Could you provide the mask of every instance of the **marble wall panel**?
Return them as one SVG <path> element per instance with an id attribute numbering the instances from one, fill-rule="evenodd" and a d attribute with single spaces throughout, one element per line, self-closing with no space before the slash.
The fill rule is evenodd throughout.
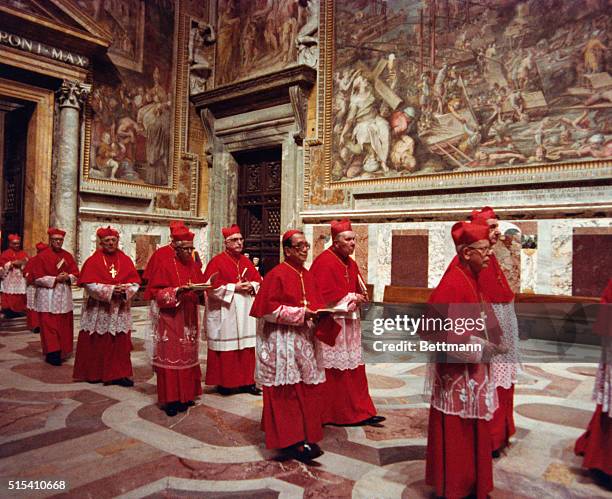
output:
<path id="1" fill-rule="evenodd" d="M 428 281 L 428 264 L 429 260 L 428 251 L 428 231 L 425 229 L 415 229 L 413 230 L 394 230 L 392 234 L 392 255 L 391 284 L 398 286 L 427 287 Z"/>
<path id="2" fill-rule="evenodd" d="M 161 236 L 157 235 L 137 234 L 132 234 L 132 241 L 135 245 L 135 263 L 137 270 L 144 270 L 151 256 L 160 245 Z"/>
<path id="3" fill-rule="evenodd" d="M 582 227 L 574 229 L 572 244 L 572 294 L 580 296 L 589 296 L 600 297 L 612 273 L 612 228 L 586 228 Z"/>

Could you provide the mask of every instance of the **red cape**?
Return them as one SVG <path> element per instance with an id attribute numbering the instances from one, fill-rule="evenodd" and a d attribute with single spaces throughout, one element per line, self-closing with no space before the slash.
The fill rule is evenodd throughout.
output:
<path id="1" fill-rule="evenodd" d="M 175 257 L 175 249 L 169 244 L 157 249 L 151 256 L 142 275 L 143 279 L 150 281 L 152 275 L 156 273 L 160 263 L 161 262 Z M 150 282 L 148 282 L 144 293 L 144 300 L 152 300 L 153 298 L 152 288 L 150 286 Z"/>
<path id="2" fill-rule="evenodd" d="M 80 275 L 77 284 L 80 286 L 84 284 L 92 283 L 109 284 L 113 285 L 131 283 L 140 283 L 140 278 L 132 260 L 124 253 L 119 249 L 112 255 L 104 253 L 100 248 L 86 260 L 82 267 Z M 113 264 L 117 273 L 114 278 L 110 274 L 109 270 Z"/>
<path id="3" fill-rule="evenodd" d="M 323 300 L 328 304 L 333 305 L 349 293 L 363 293 L 359 281 L 359 272 L 357 263 L 350 257 L 343 259 L 332 250 L 334 249 L 329 248 L 321 253 L 314 261 L 310 269 L 314 277 Z"/>
<path id="4" fill-rule="evenodd" d="M 172 287 L 177 287 L 187 285 L 188 283 L 195 284 L 204 282 L 203 275 L 197 263 L 192 259 L 186 264 L 182 262 L 175 256 L 161 255 L 165 257 L 156 260 L 156 265 L 155 270 L 151 275 L 146 289 L 151 292 L 153 297 L 161 289 Z"/>
<path id="5" fill-rule="evenodd" d="M 68 252 L 62 249 L 58 252 L 53 251 L 51 248 L 47 248 L 38 254 L 33 260 L 30 271 L 30 276 L 33 281 L 45 276 L 56 276 L 63 272 L 79 277 L 79 272 L 78 267 L 72 255 Z M 58 268 L 58 264 L 63 259 L 62 265 Z"/>
<path id="6" fill-rule="evenodd" d="M 262 278 L 249 259 L 242 254 L 237 260 L 231 256 L 226 252 L 222 252 L 211 259 L 207 266 L 204 273 L 204 278 L 205 282 L 209 280 L 211 275 L 218 273 L 214 280 L 214 287 L 218 287 L 230 283 L 239 283 L 241 275 L 244 281 L 255 282 L 262 283 Z"/>
<path id="7" fill-rule="evenodd" d="M 4 266 L 6 263 L 17 260 L 27 259 L 28 257 L 27 253 L 22 250 L 16 252 L 10 248 L 0 253 L 0 266 Z"/>
<path id="8" fill-rule="evenodd" d="M 514 298 L 514 294 L 500 265 L 495 255 L 491 254 L 488 266 L 479 273 L 478 280 L 481 289 L 491 303 L 508 303 L 512 302 Z"/>
<path id="9" fill-rule="evenodd" d="M 250 315 L 259 318 L 272 313 L 282 305 L 296 307 L 303 307 L 305 298 L 309 309 L 315 311 L 325 307 L 314 279 L 313 274 L 303 267 L 298 268 L 288 262 L 283 262 L 272 269 L 265 277 L 251 309 Z M 322 341 L 333 346 L 336 337 L 340 331 L 340 327 L 333 319 L 331 315 L 327 315 L 319 320 L 315 334 Z"/>

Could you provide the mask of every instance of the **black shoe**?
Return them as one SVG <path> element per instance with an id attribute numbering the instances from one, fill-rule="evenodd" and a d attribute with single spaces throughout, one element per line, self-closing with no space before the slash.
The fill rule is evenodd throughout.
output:
<path id="1" fill-rule="evenodd" d="M 173 402 L 166 404 L 164 408 L 163 409 L 167 416 L 172 417 L 176 416 L 178 412 L 178 409 L 176 405 L 178 403 L 174 402 Z"/>
<path id="2" fill-rule="evenodd" d="M 115 384 L 116 384 L 120 386 L 127 387 L 133 387 L 134 385 L 134 381 L 126 377 L 125 377 L 118 380 L 117 379 Z"/>
<path id="3" fill-rule="evenodd" d="M 372 416 L 374 417 L 369 418 L 372 423 L 380 423 L 386 420 L 386 417 L 378 415 Z"/>
<path id="4" fill-rule="evenodd" d="M 309 447 L 310 449 L 310 459 L 315 459 L 323 455 L 324 453 L 320 447 L 315 443 L 308 443 L 303 447 Z"/>
<path id="5" fill-rule="evenodd" d="M 87 383 L 92 384 L 98 384 L 102 382 L 101 380 L 93 380 L 91 381 L 87 381 Z"/>
<path id="6" fill-rule="evenodd" d="M 41 333 L 40 332 L 40 328 L 38 327 L 34 327 L 36 328 L 32 329 L 32 333 L 37 334 Z"/>
<path id="7" fill-rule="evenodd" d="M 222 386 L 217 386 L 217 392 L 222 395 L 226 396 L 231 395 L 233 394 L 233 390 L 231 388 L 227 388 Z"/>
<path id="8" fill-rule="evenodd" d="M 286 454 L 291 458 L 308 465 L 312 463 L 312 456 L 311 458 L 312 448 L 307 444 L 298 443 L 285 449 Z"/>
<path id="9" fill-rule="evenodd" d="M 262 394 L 262 390 L 258 388 L 255 384 L 251 384 L 251 385 L 242 386 L 240 391 L 243 393 L 247 393 L 256 396 L 258 396 Z"/>
<path id="10" fill-rule="evenodd" d="M 45 361 L 51 365 L 56 366 L 62 366 L 61 353 L 60 351 L 54 351 L 56 352 L 51 352 L 46 355 Z"/>
<path id="11" fill-rule="evenodd" d="M 501 453 L 500 450 L 496 450 L 492 451 L 492 458 L 494 458 L 496 459 L 501 457 Z"/>
<path id="12" fill-rule="evenodd" d="M 189 407 L 187 403 L 178 402 L 177 404 L 177 408 L 178 412 L 186 412 L 188 408 Z"/>
<path id="13" fill-rule="evenodd" d="M 195 406 L 195 402 L 192 400 L 191 400 L 186 403 L 187 405 L 187 406 L 191 407 Z"/>

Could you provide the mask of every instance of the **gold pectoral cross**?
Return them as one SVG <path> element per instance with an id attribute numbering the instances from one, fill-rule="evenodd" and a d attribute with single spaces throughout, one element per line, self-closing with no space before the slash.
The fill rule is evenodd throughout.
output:
<path id="1" fill-rule="evenodd" d="M 115 268 L 114 264 L 111 264 L 111 266 L 109 270 L 109 272 L 112 278 L 114 279 L 118 273 L 118 272 Z"/>

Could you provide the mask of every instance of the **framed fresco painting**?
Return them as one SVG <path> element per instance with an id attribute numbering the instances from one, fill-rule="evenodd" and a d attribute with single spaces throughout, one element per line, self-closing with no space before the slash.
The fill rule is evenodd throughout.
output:
<path id="1" fill-rule="evenodd" d="M 124 36 L 116 38 L 109 50 L 109 56 L 115 65 L 114 71 L 94 76 L 94 85 L 86 109 L 83 171 L 80 190 L 146 198 L 158 193 L 168 193 L 177 191 L 186 131 L 187 99 L 186 42 L 186 24 L 189 18 L 182 13 L 182 0 L 131 0 L 124 2 L 93 2 L 101 12 L 90 13 L 102 19 L 113 19 L 113 30 L 126 32 Z M 142 59 L 136 48 L 142 46 Z"/>
<path id="2" fill-rule="evenodd" d="M 612 64 L 607 48 L 612 30 L 612 19 L 606 12 L 605 2 L 570 2 L 509 0 L 477 3 L 454 0 L 321 0 L 318 137 L 311 145 L 321 144 L 326 189 L 378 190 L 423 189 L 548 182 L 612 177 Z"/>

